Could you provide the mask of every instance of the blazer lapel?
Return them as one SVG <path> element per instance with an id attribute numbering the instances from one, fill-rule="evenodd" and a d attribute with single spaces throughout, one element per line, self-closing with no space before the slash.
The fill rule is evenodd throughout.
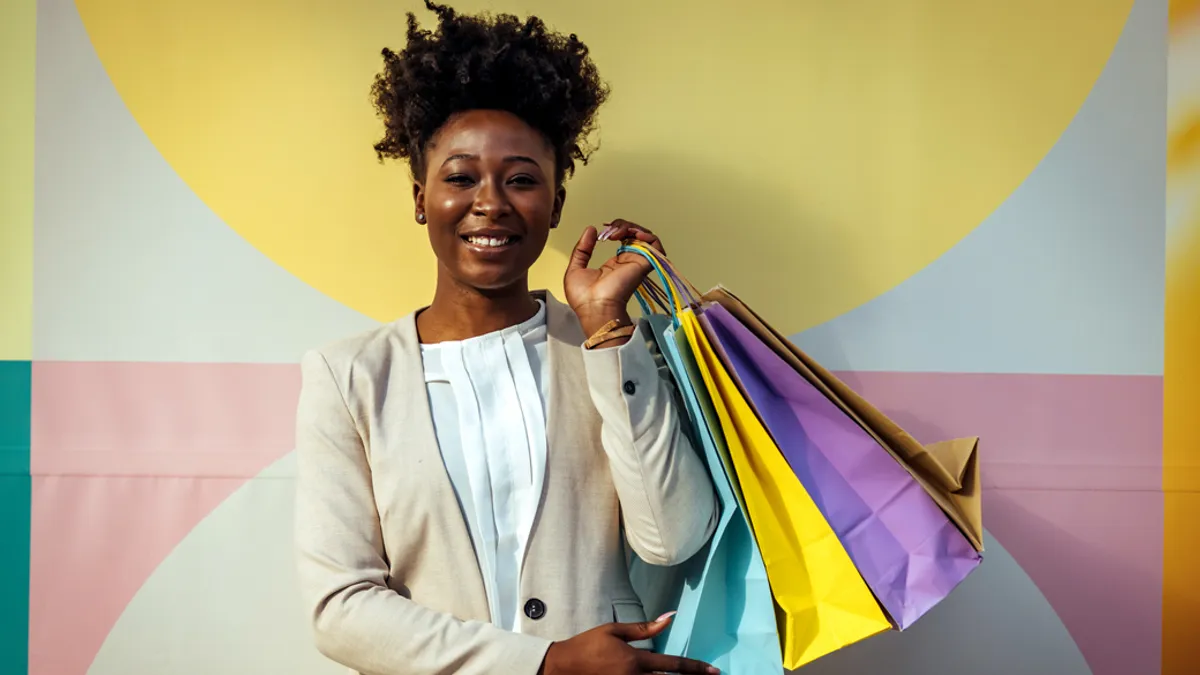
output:
<path id="1" fill-rule="evenodd" d="M 570 393 L 581 391 L 580 384 L 585 375 L 580 347 L 584 340 L 581 329 L 573 311 L 547 291 L 538 291 L 533 294 L 543 299 L 547 307 L 547 344 L 548 380 L 546 408 L 547 440 L 546 464 L 542 469 L 541 492 L 522 566 L 524 568 L 549 499 L 556 493 L 554 448 L 564 448 L 564 442 L 578 431 L 570 428 L 571 421 L 583 418 L 574 408 L 590 404 L 590 398 L 582 402 Z M 587 398 L 587 389 L 583 388 L 583 397 Z"/>
<path id="2" fill-rule="evenodd" d="M 436 533 L 451 550 L 453 559 L 470 562 L 469 566 L 473 571 L 455 582 L 470 585 L 472 605 L 469 609 L 474 620 L 490 621 L 490 612 L 483 577 L 464 516 L 457 500 L 437 439 L 426 389 L 424 370 L 414 313 L 397 321 L 398 359 L 393 365 L 393 376 L 397 378 L 407 406 L 406 414 L 414 462 L 430 468 L 425 472 L 430 480 L 435 481 L 428 507 L 446 527 Z"/>

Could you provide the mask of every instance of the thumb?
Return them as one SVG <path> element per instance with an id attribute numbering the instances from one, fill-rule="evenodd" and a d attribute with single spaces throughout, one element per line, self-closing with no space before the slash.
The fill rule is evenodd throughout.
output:
<path id="1" fill-rule="evenodd" d="M 598 239 L 598 235 L 596 229 L 592 226 L 588 226 L 582 234 L 571 254 L 567 269 L 568 274 L 575 270 L 586 269 L 589 263 Z"/>
<path id="2" fill-rule="evenodd" d="M 652 622 L 624 623 L 612 623 L 612 634 L 617 637 L 627 642 L 631 642 L 653 638 L 661 633 L 668 627 L 676 612 L 672 611 L 665 614 Z"/>

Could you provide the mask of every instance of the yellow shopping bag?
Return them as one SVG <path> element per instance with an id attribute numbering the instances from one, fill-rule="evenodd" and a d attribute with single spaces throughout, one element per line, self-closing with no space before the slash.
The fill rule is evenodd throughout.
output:
<path id="1" fill-rule="evenodd" d="M 675 306 L 675 315 L 686 336 L 719 419 L 753 534 L 761 551 L 773 595 L 778 607 L 784 666 L 793 670 L 826 654 L 891 628 L 889 621 L 840 542 L 719 359 L 692 308 L 683 306 L 680 297 L 689 290 L 661 254 L 635 242 L 625 246 L 648 257 L 659 271 L 666 293 L 647 284 L 642 291 L 668 296 L 661 299 Z"/>

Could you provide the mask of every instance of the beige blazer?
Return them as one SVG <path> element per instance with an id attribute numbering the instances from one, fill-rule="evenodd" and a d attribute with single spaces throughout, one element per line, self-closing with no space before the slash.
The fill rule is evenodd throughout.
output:
<path id="1" fill-rule="evenodd" d="M 385 326 L 305 354 L 297 426 L 296 550 L 301 591 L 321 653 L 363 675 L 536 674 L 550 644 L 612 621 L 643 621 L 646 617 L 629 580 L 625 544 L 649 564 L 673 565 L 687 560 L 704 546 L 716 525 L 718 507 L 708 473 L 682 432 L 673 390 L 644 324 L 626 346 L 585 351 L 582 328 L 571 309 L 543 292 L 547 304 L 549 380 L 547 464 L 542 497 L 523 563 L 520 591 L 525 610 L 519 633 L 493 627 L 475 551 L 437 444 L 426 391 L 414 313 Z"/>

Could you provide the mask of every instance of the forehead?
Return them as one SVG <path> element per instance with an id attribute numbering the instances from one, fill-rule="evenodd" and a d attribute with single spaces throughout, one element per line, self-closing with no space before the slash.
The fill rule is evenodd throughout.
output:
<path id="1" fill-rule="evenodd" d="M 476 155 L 481 158 L 523 155 L 553 163 L 553 151 L 548 141 L 542 134 L 515 115 L 504 111 L 484 110 L 474 110 L 454 115 L 434 136 L 429 153 L 435 157 L 462 154 Z"/>

